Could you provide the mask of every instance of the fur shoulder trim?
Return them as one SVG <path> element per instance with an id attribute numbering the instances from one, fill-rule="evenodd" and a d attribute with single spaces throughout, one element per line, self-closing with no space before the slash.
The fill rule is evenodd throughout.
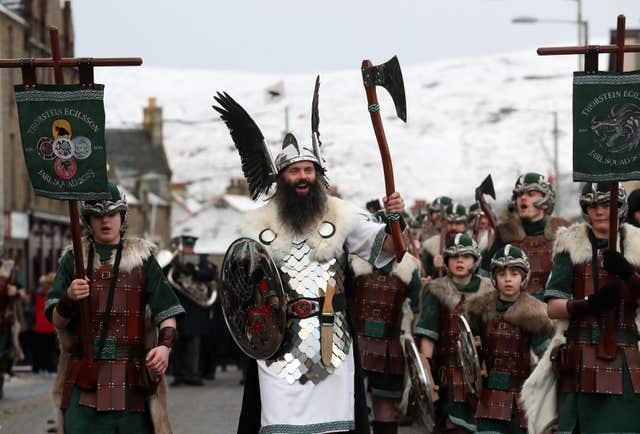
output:
<path id="1" fill-rule="evenodd" d="M 401 262 L 400 263 L 394 262 L 391 274 L 400 279 L 404 283 L 408 285 L 412 280 L 414 272 L 419 271 L 420 267 L 420 261 L 409 253 L 405 253 Z M 355 255 L 350 255 L 349 259 L 351 267 L 356 277 L 373 273 L 374 268 L 371 263 L 368 262 Z"/>
<path id="2" fill-rule="evenodd" d="M 439 301 L 452 311 L 460 302 L 462 293 L 455 286 L 452 280 L 447 276 L 431 280 L 427 286 L 427 290 L 437 297 Z M 489 279 L 478 275 L 481 281 L 478 291 L 471 293 L 465 293 L 465 304 L 470 303 L 475 304 L 477 299 L 485 298 L 491 293 L 496 291 Z"/>
<path id="3" fill-rule="evenodd" d="M 356 278 L 363 275 L 371 274 L 373 271 L 373 265 L 356 255 L 351 254 L 349 257 L 349 261 L 352 269 Z"/>
<path id="4" fill-rule="evenodd" d="M 477 316 L 481 317 L 483 322 L 486 322 L 496 317 L 496 305 L 498 294 L 494 287 L 494 291 L 488 292 L 482 296 L 468 301 L 465 304 L 465 311 L 470 316 Z"/>
<path id="5" fill-rule="evenodd" d="M 506 243 L 510 243 L 514 241 L 519 241 L 523 240 L 526 236 L 522 223 L 519 217 L 515 213 L 511 213 L 506 220 L 498 224 L 497 230 L 502 240 Z"/>
<path id="6" fill-rule="evenodd" d="M 365 214 L 349 202 L 330 196 L 327 201 L 327 209 L 324 214 L 306 235 L 307 242 L 313 250 L 312 255 L 314 260 L 323 261 L 341 255 L 347 235 L 355 228 L 360 218 L 365 218 Z M 274 200 L 270 200 L 266 205 L 249 213 L 241 227 L 241 234 L 245 236 L 261 242 L 260 237 L 261 232 L 267 229 L 271 230 L 276 236 L 275 240 L 269 245 L 264 246 L 277 259 L 284 257 L 290 250 L 294 234 L 284 226 L 278 215 L 277 205 Z M 317 231 L 318 225 L 324 221 L 331 223 L 334 227 L 335 231 L 333 235 L 327 238 L 322 237 Z"/>
<path id="7" fill-rule="evenodd" d="M 565 228 L 559 228 L 553 248 L 553 255 L 561 253 L 568 253 L 573 264 L 578 264 L 591 259 L 592 253 L 591 244 L 588 237 L 588 226 L 584 223 L 577 223 Z"/>
<path id="8" fill-rule="evenodd" d="M 129 272 L 138 266 L 142 266 L 143 262 L 157 251 L 157 246 L 153 243 L 141 238 L 125 238 L 123 242 L 123 248 L 120 266 L 120 271 L 125 272 Z M 87 238 L 83 236 L 82 240 L 83 258 L 85 265 L 88 259 L 88 252 L 89 242 Z M 98 255 L 94 255 L 93 268 L 96 269 L 100 267 L 100 261 Z M 63 254 L 74 249 L 72 246 L 68 246 L 64 249 Z M 115 261 L 115 250 L 110 260 L 112 265 Z"/>
<path id="9" fill-rule="evenodd" d="M 436 234 L 425 240 L 422 245 L 423 249 L 429 253 L 433 257 L 434 257 L 440 254 L 440 240 L 441 236 L 440 234 Z"/>
<path id="10" fill-rule="evenodd" d="M 547 240 L 554 240 L 556 237 L 557 230 L 563 227 L 568 227 L 571 223 L 567 220 L 563 218 L 555 216 L 551 216 L 548 220 L 545 226 L 544 235 Z"/>
<path id="11" fill-rule="evenodd" d="M 509 309 L 504 313 L 504 319 L 510 323 L 530 333 L 537 334 L 543 332 L 552 333 L 553 329 L 553 325 L 547 314 L 546 304 L 527 293 L 523 292 Z"/>
<path id="12" fill-rule="evenodd" d="M 631 263 L 637 267 L 640 266 L 640 229 L 630 224 L 626 223 L 622 224 L 622 229 L 624 232 L 624 238 L 625 256 Z"/>

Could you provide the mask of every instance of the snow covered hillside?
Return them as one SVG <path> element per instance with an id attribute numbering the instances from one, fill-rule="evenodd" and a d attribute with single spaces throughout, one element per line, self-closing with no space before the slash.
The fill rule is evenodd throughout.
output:
<path id="1" fill-rule="evenodd" d="M 418 65 L 402 64 L 407 100 L 408 124 L 396 118 L 392 100 L 382 88 L 378 91 L 382 114 L 393 160 L 397 188 L 410 200 L 447 194 L 466 202 L 472 200 L 474 188 L 488 173 L 492 173 L 500 204 L 507 199 L 517 174 L 530 170 L 547 174 L 553 171 L 552 110 L 558 110 L 560 131 L 560 168 L 563 184 L 570 189 L 571 153 L 571 74 L 577 64 L 574 56 L 539 57 L 533 50 L 488 57 L 458 59 Z M 226 128 L 211 107 L 215 91 L 226 91 L 250 113 L 271 145 L 274 157 L 280 147 L 284 122 L 284 106 L 289 105 L 291 129 L 300 142 L 310 141 L 310 110 L 315 74 L 293 75 L 270 75 L 241 72 L 143 68 L 101 68 L 96 71 L 96 82 L 104 83 L 108 127 L 134 127 L 141 119 L 141 107 L 154 95 L 164 110 L 165 145 L 175 181 L 190 182 L 189 191 L 202 200 L 222 194 L 231 176 L 241 176 L 240 161 Z M 338 185 L 341 195 L 363 206 L 366 200 L 384 195 L 384 185 L 380 158 L 367 109 L 358 60 L 354 59 L 353 71 L 321 72 L 320 105 L 320 131 L 331 182 Z M 265 88 L 281 80 L 285 81 L 286 101 L 265 105 Z M 561 194 L 565 194 L 561 211 L 575 213 L 577 200 L 562 187 Z M 371 59 L 376 64 L 388 59 Z"/>

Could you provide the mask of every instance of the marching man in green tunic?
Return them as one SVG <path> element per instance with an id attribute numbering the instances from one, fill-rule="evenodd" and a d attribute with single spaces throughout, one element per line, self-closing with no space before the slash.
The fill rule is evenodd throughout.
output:
<path id="1" fill-rule="evenodd" d="M 640 353 L 638 349 L 638 297 L 640 293 L 640 276 L 637 269 L 640 264 L 640 229 L 625 223 L 620 226 L 619 245 L 615 251 L 608 246 L 609 227 L 610 182 L 587 183 L 582 192 L 580 200 L 584 222 L 559 231 L 554 248 L 553 269 L 544 294 L 548 304 L 548 316 L 559 320 L 554 338 L 538 365 L 523 387 L 522 395 L 529 422 L 529 432 L 546 432 L 557 416 L 557 433 L 640 433 Z M 599 346 L 601 339 L 605 342 L 606 320 L 610 315 L 614 318 L 614 350 L 611 358 L 609 351 L 601 352 Z M 623 222 L 627 209 L 625 191 L 620 185 L 618 197 L 618 220 Z M 556 403 L 556 383 L 558 390 L 558 398 Z"/>
<path id="2" fill-rule="evenodd" d="M 475 274 L 481 258 L 477 244 L 468 234 L 459 233 L 448 240 L 444 254 L 447 276 L 430 281 L 426 288 L 420 319 L 414 331 L 419 340 L 421 355 L 427 359 L 429 366 L 433 367 L 434 379 L 438 384 L 440 397 L 436 411 L 436 427 L 439 432 L 447 432 L 451 434 L 463 433 L 476 431 L 474 416 L 475 404 L 469 385 L 465 384 L 462 369 L 458 357 L 458 333 L 457 317 L 465 312 L 465 304 L 481 298 L 495 291 L 490 280 Z M 472 331 L 477 334 L 479 327 L 478 318 L 470 318 Z"/>
<path id="3" fill-rule="evenodd" d="M 520 388 L 531 372 L 531 351 L 540 356 L 547 347 L 553 330 L 553 325 L 547 315 L 545 303 L 524 292 L 531 274 L 531 268 L 527 257 L 521 249 L 507 244 L 503 249 L 495 254 L 491 261 L 491 280 L 498 291 L 467 303 L 468 316 L 480 316 L 482 320 L 480 337 L 482 345 L 481 355 L 486 365 L 487 377 L 483 379 L 483 387 L 479 398 L 475 416 L 479 434 L 525 434 L 527 425 L 524 410 L 520 402 Z"/>
<path id="4" fill-rule="evenodd" d="M 75 434 L 107 434 L 172 433 L 166 410 L 166 383 L 164 376 L 172 346 L 176 336 L 175 316 L 184 312 L 153 255 L 154 245 L 142 239 L 124 237 L 127 220 L 127 202 L 124 193 L 112 182 L 108 184 L 111 199 L 81 202 L 81 214 L 89 232 L 83 239 L 83 253 L 87 270 L 85 279 L 73 279 L 74 257 L 70 249 L 61 258 L 54 283 L 48 293 L 45 313 L 56 327 L 61 345 L 61 361 L 53 395 L 63 414 L 58 433 Z M 92 378 L 80 341 L 79 318 L 79 301 L 88 298 L 90 307 L 90 333 L 98 378 Z"/>
<path id="5" fill-rule="evenodd" d="M 541 298 L 552 264 L 551 250 L 556 233 L 559 227 L 568 226 L 568 222 L 561 218 L 551 216 L 555 203 L 555 193 L 552 185 L 545 176 L 538 173 L 529 172 L 517 178 L 512 194 L 511 205 L 515 210 L 506 219 L 498 224 L 496 237 L 488 251 L 483 257 L 482 268 L 489 273 L 491 259 L 496 252 L 504 248 L 505 244 L 510 244 L 523 250 L 529 259 L 531 270 L 531 278 L 526 291 Z"/>
<path id="6" fill-rule="evenodd" d="M 445 240 L 442 240 L 442 232 L 432 236 L 426 240 L 423 244 L 422 260 L 424 269 L 428 276 L 437 277 L 438 273 L 445 269 L 445 264 L 441 250 L 442 246 L 446 245 L 448 240 L 454 237 L 456 234 L 466 232 L 468 217 L 466 207 L 456 202 L 453 202 L 445 207 L 445 215 L 443 224 L 446 226 L 445 236 Z"/>

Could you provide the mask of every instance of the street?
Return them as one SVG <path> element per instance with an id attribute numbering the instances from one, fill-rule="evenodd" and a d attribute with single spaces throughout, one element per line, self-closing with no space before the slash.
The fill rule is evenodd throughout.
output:
<path id="1" fill-rule="evenodd" d="M 207 381 L 204 387 L 193 387 L 183 386 L 170 388 L 168 408 L 174 433 L 179 434 L 228 434 L 235 433 L 242 400 L 242 388 L 239 384 L 241 374 L 232 366 L 225 372 L 218 371 L 215 381 Z M 48 419 L 53 417 L 54 411 L 49 398 L 49 393 L 52 377 L 19 372 L 5 384 L 5 398 L 0 401 L 0 434 L 39 434 L 46 433 Z M 418 434 L 418 429 L 400 428 L 400 434 Z"/>

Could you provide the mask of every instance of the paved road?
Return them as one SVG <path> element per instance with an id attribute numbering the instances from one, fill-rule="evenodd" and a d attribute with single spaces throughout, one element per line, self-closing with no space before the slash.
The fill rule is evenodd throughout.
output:
<path id="1" fill-rule="evenodd" d="M 231 368 L 226 372 L 219 372 L 215 381 L 207 381 L 204 387 L 191 387 L 183 386 L 170 388 L 168 408 L 175 434 L 234 434 L 241 407 L 242 388 L 239 384 L 240 374 L 235 368 Z M 5 398 L 0 403 L 0 434 L 41 434 L 46 432 L 47 422 L 54 413 L 48 394 L 51 384 L 52 378 L 33 374 L 20 373 L 5 385 Z M 420 431 L 402 428 L 400 434 L 416 434 Z"/>

